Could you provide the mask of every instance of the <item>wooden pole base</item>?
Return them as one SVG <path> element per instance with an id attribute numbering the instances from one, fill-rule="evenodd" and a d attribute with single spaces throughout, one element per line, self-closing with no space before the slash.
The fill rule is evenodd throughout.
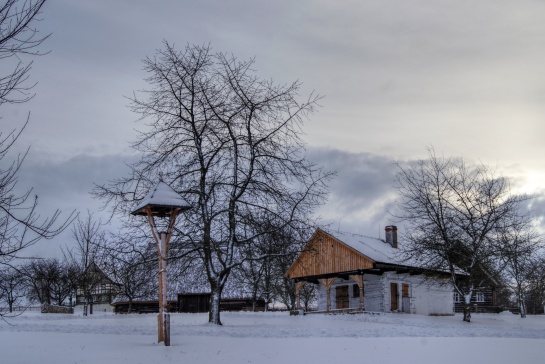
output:
<path id="1" fill-rule="evenodd" d="M 170 346 L 170 314 L 165 314 L 164 327 L 165 332 L 164 333 L 164 345 L 166 346 Z"/>
<path id="2" fill-rule="evenodd" d="M 162 315 L 160 312 L 157 317 L 158 325 L 158 343 L 163 342 L 164 340 L 164 328 Z"/>

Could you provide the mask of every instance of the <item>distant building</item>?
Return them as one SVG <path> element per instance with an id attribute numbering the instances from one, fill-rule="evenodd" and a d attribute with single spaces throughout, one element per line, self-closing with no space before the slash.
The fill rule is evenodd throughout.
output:
<path id="1" fill-rule="evenodd" d="M 114 308 L 110 305 L 119 290 L 119 286 L 104 273 L 95 263 L 91 263 L 84 274 L 77 287 L 76 292 L 76 306 L 84 306 L 87 302 L 89 305 L 89 309 L 95 311 L 112 312 Z"/>
<path id="2" fill-rule="evenodd" d="M 209 312 L 211 293 L 182 293 L 178 295 L 178 312 L 188 312 L 192 313 L 201 312 Z M 251 298 L 221 298 L 220 303 L 220 311 L 253 311 L 254 307 Z M 255 311 L 264 311 L 265 307 L 265 302 L 262 298 L 255 301 Z"/>
<path id="3" fill-rule="evenodd" d="M 169 300 L 168 312 L 199 313 L 209 312 L 211 293 L 181 293 L 177 295 L 177 301 L 173 300 Z M 253 311 L 253 306 L 252 300 L 247 298 L 222 298 L 220 302 L 220 311 Z M 159 312 L 158 299 L 153 300 L 134 300 L 131 305 L 131 313 L 155 313 Z M 116 301 L 112 304 L 115 313 L 128 313 L 129 301 Z M 264 311 L 265 303 L 263 299 L 256 300 L 256 311 Z"/>
<path id="4" fill-rule="evenodd" d="M 472 312 L 485 313 L 499 313 L 504 309 L 497 305 L 497 301 L 496 290 L 494 286 L 486 286 L 478 289 L 473 295 L 471 299 L 471 306 Z M 460 294 L 454 291 L 454 296 L 453 298 L 454 302 L 455 312 L 459 313 L 463 313 L 464 299 Z"/>

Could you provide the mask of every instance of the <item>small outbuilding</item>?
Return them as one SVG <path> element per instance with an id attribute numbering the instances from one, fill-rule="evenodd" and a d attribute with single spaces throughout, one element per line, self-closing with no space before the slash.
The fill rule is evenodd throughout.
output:
<path id="1" fill-rule="evenodd" d="M 76 306 L 83 306 L 87 304 L 91 305 L 90 313 L 93 313 L 93 307 L 95 311 L 111 312 L 113 310 L 111 304 L 119 291 L 119 284 L 110 279 L 93 261 L 86 270 L 82 282 L 76 288 Z"/>
<path id="2" fill-rule="evenodd" d="M 424 269 L 403 254 L 398 245 L 397 226 L 386 226 L 386 240 L 379 239 L 343 232 L 331 232 L 318 228 L 285 275 L 296 282 L 297 305 L 299 308 L 299 293 L 304 284 L 316 284 L 318 293 L 318 311 L 327 312 L 369 311 L 388 312 L 400 312 L 427 315 L 453 315 L 453 288 L 448 275 L 440 271 L 432 271 Z"/>
<path id="3" fill-rule="evenodd" d="M 210 307 L 210 301 L 211 293 L 180 293 L 178 296 L 178 312 L 186 312 L 191 313 L 208 312 Z M 260 298 L 253 302 L 251 298 L 237 297 L 233 298 L 221 298 L 220 303 L 220 311 L 254 311 L 265 311 L 265 301 Z"/>

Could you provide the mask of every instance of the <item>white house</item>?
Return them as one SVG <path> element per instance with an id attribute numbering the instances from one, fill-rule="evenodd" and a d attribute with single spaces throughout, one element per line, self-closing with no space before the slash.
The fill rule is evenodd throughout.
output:
<path id="1" fill-rule="evenodd" d="M 386 226 L 386 241 L 354 234 L 339 232 L 331 233 L 319 228 L 313 235 L 303 251 L 287 272 L 286 276 L 296 281 L 296 294 L 298 298 L 301 287 L 305 284 L 316 284 L 318 288 L 318 310 L 326 312 L 343 311 L 362 311 L 401 312 L 426 315 L 453 315 L 453 289 L 448 276 L 444 272 L 426 270 L 402 254 L 397 242 L 397 228 L 393 226 Z"/>

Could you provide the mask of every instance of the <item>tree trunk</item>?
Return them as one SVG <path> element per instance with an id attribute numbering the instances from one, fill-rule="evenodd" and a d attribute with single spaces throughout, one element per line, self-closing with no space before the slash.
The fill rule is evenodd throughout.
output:
<path id="1" fill-rule="evenodd" d="M 470 290 L 470 293 L 464 296 L 463 315 L 463 321 L 468 323 L 471 322 L 471 299 L 472 295 L 471 291 L 473 290 Z"/>
<path id="2" fill-rule="evenodd" d="M 468 322 L 468 324 L 471 320 L 471 305 L 469 304 L 464 303 L 463 308 L 463 321 Z"/>
<path id="3" fill-rule="evenodd" d="M 264 311 L 267 312 L 268 310 L 268 306 L 270 299 L 270 276 L 268 273 L 265 278 L 265 284 L 264 291 L 263 295 L 264 295 L 265 304 Z"/>
<path id="4" fill-rule="evenodd" d="M 224 287 L 213 287 L 212 289 L 210 301 L 209 322 L 213 324 L 220 325 L 222 325 L 220 318 L 220 304 L 222 289 Z"/>
<path id="5" fill-rule="evenodd" d="M 252 312 L 256 312 L 257 298 L 257 287 L 254 287 L 254 289 L 252 295 Z"/>
<path id="6" fill-rule="evenodd" d="M 520 314 L 521 318 L 526 318 L 526 307 L 524 294 L 520 291 L 519 292 L 519 306 Z"/>

